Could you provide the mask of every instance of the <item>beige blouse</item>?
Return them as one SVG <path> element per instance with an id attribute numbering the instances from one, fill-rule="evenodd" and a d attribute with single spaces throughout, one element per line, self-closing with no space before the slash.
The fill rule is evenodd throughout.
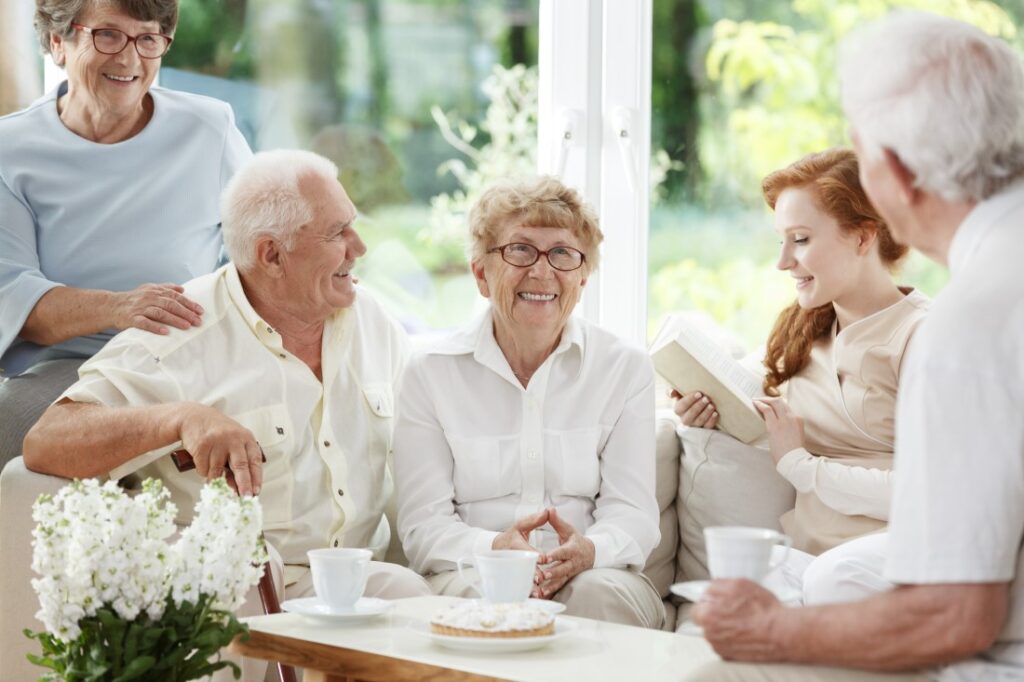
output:
<path id="1" fill-rule="evenodd" d="M 797 487 L 796 507 L 781 517 L 782 528 L 792 538 L 794 547 L 816 555 L 854 537 L 884 529 L 888 518 L 893 457 L 896 396 L 901 364 L 912 334 L 924 317 L 930 300 L 919 292 L 909 290 L 902 300 L 837 332 L 835 324 L 830 335 L 814 344 L 808 366 L 784 385 L 785 397 L 794 411 L 804 419 L 805 449 L 794 450 L 780 460 L 777 470 Z"/>

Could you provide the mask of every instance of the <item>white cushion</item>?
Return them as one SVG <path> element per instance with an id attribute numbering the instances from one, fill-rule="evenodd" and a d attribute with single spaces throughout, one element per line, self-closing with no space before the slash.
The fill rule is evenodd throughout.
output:
<path id="1" fill-rule="evenodd" d="M 644 572 L 654 585 L 659 594 L 664 598 L 669 595 L 669 587 L 674 580 L 676 571 L 675 563 L 678 541 L 678 518 L 675 503 L 678 489 L 680 442 L 675 432 L 677 422 L 672 411 L 658 411 L 656 419 L 656 498 L 660 514 L 659 523 L 661 534 L 661 540 L 648 558 Z"/>
<path id="2" fill-rule="evenodd" d="M 778 517 L 795 506 L 795 489 L 776 472 L 774 463 L 766 449 L 745 444 L 717 430 L 680 427 L 678 431 L 683 451 L 679 473 L 679 496 L 676 504 L 679 522 L 680 540 L 678 549 L 676 581 L 708 579 L 709 575 L 703 533 L 705 527 L 728 525 L 764 527 L 781 530 Z"/>

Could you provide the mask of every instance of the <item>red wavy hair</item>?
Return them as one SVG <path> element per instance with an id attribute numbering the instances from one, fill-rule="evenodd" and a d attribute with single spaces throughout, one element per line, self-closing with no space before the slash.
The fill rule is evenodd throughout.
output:
<path id="1" fill-rule="evenodd" d="M 870 202 L 860 183 L 857 159 L 852 150 L 835 148 L 806 156 L 787 167 L 769 174 L 762 182 L 762 193 L 768 206 L 774 210 L 779 195 L 786 189 L 803 187 L 812 189 L 820 208 L 836 220 L 843 231 L 875 231 L 880 259 L 892 271 L 908 251 L 907 247 L 895 241 L 885 223 Z M 836 316 L 832 302 L 812 309 L 802 309 L 795 301 L 779 315 L 768 339 L 764 363 L 768 371 L 762 384 L 766 395 L 778 396 L 780 385 L 799 372 L 808 364 L 813 342 L 829 334 Z"/>

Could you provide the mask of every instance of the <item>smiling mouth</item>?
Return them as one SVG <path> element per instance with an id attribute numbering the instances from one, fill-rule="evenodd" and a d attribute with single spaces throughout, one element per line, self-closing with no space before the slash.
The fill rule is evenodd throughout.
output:
<path id="1" fill-rule="evenodd" d="M 811 276 L 807 276 L 805 277 L 799 277 L 795 278 L 796 280 L 796 287 L 801 288 L 808 285 L 814 278 Z"/>
<path id="2" fill-rule="evenodd" d="M 103 74 L 105 78 L 118 82 L 132 82 L 137 80 L 138 76 L 120 76 L 112 74 Z"/>
<path id="3" fill-rule="evenodd" d="M 517 295 L 520 299 L 531 302 L 549 302 L 554 300 L 557 298 L 557 294 L 549 293 L 539 293 L 519 292 Z"/>

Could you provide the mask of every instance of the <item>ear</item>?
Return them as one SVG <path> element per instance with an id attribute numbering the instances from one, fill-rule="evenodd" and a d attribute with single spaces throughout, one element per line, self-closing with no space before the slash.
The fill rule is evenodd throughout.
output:
<path id="1" fill-rule="evenodd" d="M 891 149 L 885 147 L 883 151 L 885 164 L 897 183 L 897 191 L 904 204 L 910 206 L 918 202 L 921 198 L 921 192 L 915 186 L 916 175 L 911 171 Z"/>
<path id="2" fill-rule="evenodd" d="M 857 253 L 862 256 L 867 254 L 876 242 L 878 237 L 878 226 L 875 221 L 869 220 L 860 224 L 858 231 L 858 242 Z"/>
<path id="3" fill-rule="evenodd" d="M 478 259 L 474 259 L 471 263 L 471 270 L 474 276 L 480 294 L 486 298 L 490 298 L 489 285 L 486 279 L 485 272 L 483 265 L 482 260 Z"/>
<path id="4" fill-rule="evenodd" d="M 56 33 L 50 32 L 50 50 L 52 59 L 57 66 L 63 66 L 65 62 L 65 41 L 64 37 Z"/>
<path id="5" fill-rule="evenodd" d="M 255 252 L 256 264 L 258 268 L 272 278 L 280 278 L 284 276 L 285 268 L 285 252 L 277 240 L 269 236 L 262 236 L 256 241 Z"/>

